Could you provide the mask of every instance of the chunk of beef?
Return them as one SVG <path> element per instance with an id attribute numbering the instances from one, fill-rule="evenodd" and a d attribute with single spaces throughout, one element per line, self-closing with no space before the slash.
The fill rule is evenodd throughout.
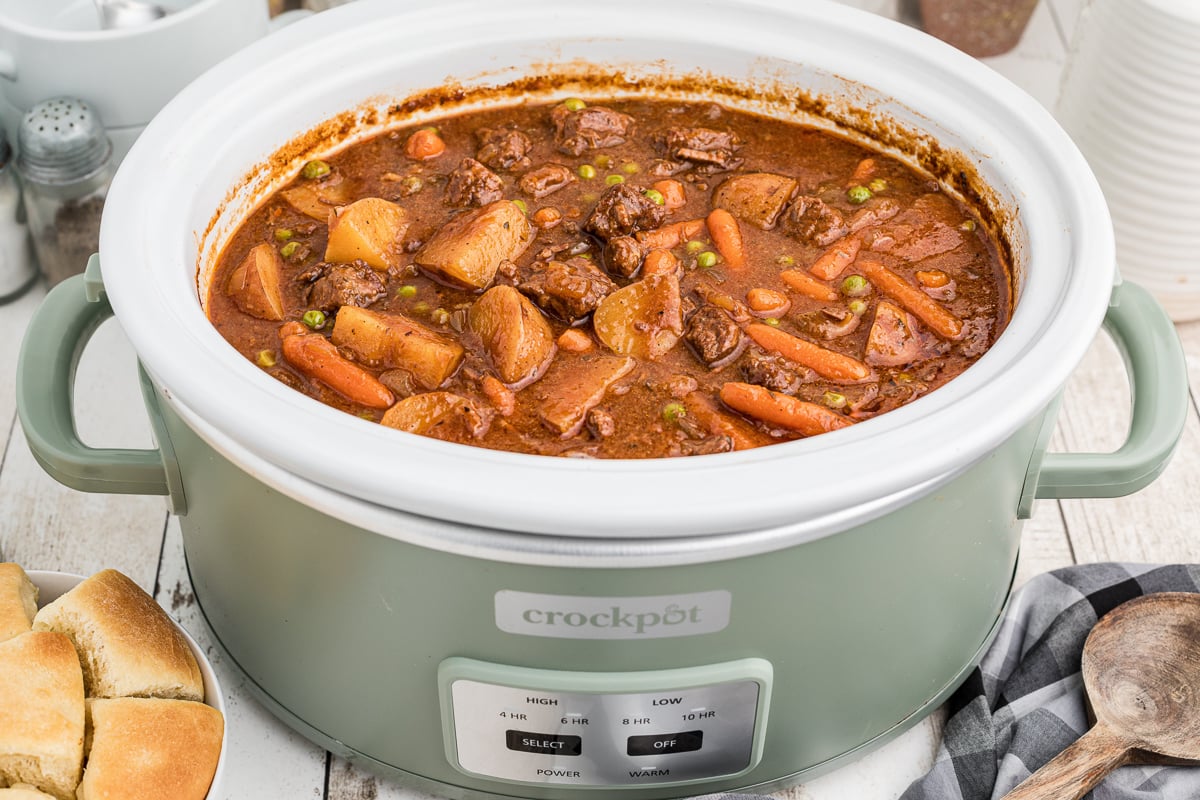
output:
<path id="1" fill-rule="evenodd" d="M 589 106 L 573 111 L 560 104 L 551 112 L 551 118 L 556 130 L 555 137 L 557 146 L 560 151 L 577 157 L 587 150 L 616 146 L 624 143 L 634 122 L 633 117 L 601 106 Z"/>
<path id="2" fill-rule="evenodd" d="M 737 168 L 743 163 L 743 159 L 737 157 L 736 153 L 743 142 L 732 132 L 699 127 L 672 127 L 663 132 L 661 140 L 668 156 L 673 160 L 690 162 L 701 166 L 704 171 L 712 172 Z"/>
<path id="3" fill-rule="evenodd" d="M 628 184 L 620 183 L 610 187 L 603 193 L 585 224 L 585 229 L 604 240 L 608 240 L 620 236 L 627 236 L 639 230 L 656 228 L 662 225 L 666 216 L 665 207 L 656 203 Z"/>
<path id="4" fill-rule="evenodd" d="M 605 267 L 612 274 L 628 278 L 633 276 L 640 267 L 645 255 L 645 249 L 633 236 L 618 236 L 608 241 L 603 253 Z"/>
<path id="5" fill-rule="evenodd" d="M 481 207 L 503 198 L 503 180 L 480 161 L 466 157 L 450 174 L 446 190 L 446 200 L 453 207 Z"/>
<path id="6" fill-rule="evenodd" d="M 613 435 L 616 429 L 615 418 L 608 412 L 599 408 L 592 408 L 586 415 L 585 427 L 594 439 L 602 439 Z"/>
<path id="7" fill-rule="evenodd" d="M 313 282 L 308 291 L 308 306 L 329 313 L 343 306 L 366 307 L 386 296 L 386 287 L 378 272 L 362 261 L 356 261 L 352 264 L 320 264 L 308 274 Z"/>
<path id="8" fill-rule="evenodd" d="M 705 437 L 701 439 L 687 439 L 679 443 L 677 447 L 672 454 L 682 456 L 707 455 L 734 451 L 734 444 L 732 436 L 718 434 Z"/>
<path id="9" fill-rule="evenodd" d="M 842 214 L 816 197 L 802 195 L 795 200 L 787 211 L 785 218 L 787 228 L 792 235 L 801 240 L 819 246 L 828 246 L 848 233 L 849 228 Z"/>
<path id="10" fill-rule="evenodd" d="M 740 328 L 722 309 L 706 304 L 689 317 L 684 333 L 684 338 L 697 358 L 709 368 L 717 368 L 728 363 L 737 357 L 744 349 L 746 345 L 745 338 Z"/>
<path id="11" fill-rule="evenodd" d="M 521 284 L 517 288 L 544 310 L 567 323 L 573 323 L 592 313 L 602 300 L 618 288 L 612 280 L 587 259 L 573 258 L 566 262 L 551 261 Z"/>
<path id="12" fill-rule="evenodd" d="M 524 174 L 519 181 L 519 186 L 523 192 L 537 199 L 547 196 L 567 186 L 575 180 L 575 176 L 568 167 L 552 163 L 534 169 Z"/>
<path id="13" fill-rule="evenodd" d="M 790 395 L 796 394 L 809 375 L 803 368 L 777 355 L 769 355 L 754 351 L 740 368 L 747 382 L 765 387 L 770 390 Z"/>
<path id="14" fill-rule="evenodd" d="M 531 163 L 527 155 L 532 148 L 532 144 L 528 136 L 513 128 L 502 128 L 496 129 L 482 128 L 476 131 L 476 136 L 479 146 L 476 157 L 482 163 L 495 170 L 515 170 L 528 168 Z"/>

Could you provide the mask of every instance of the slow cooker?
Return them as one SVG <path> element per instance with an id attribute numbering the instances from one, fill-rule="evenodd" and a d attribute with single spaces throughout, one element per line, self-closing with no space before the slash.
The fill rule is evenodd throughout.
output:
<path id="1" fill-rule="evenodd" d="M 1011 589 L 1023 520 L 1037 497 L 1109 497 L 1138 490 L 1161 472 L 1181 433 L 1187 399 L 1182 352 L 1170 322 L 1146 292 L 1116 276 L 1111 227 L 1100 190 L 1076 148 L 1038 104 L 979 63 L 909 28 L 837 4 L 780 0 L 612 0 L 603 10 L 547 0 L 413 5 L 365 0 L 304 21 L 237 54 L 189 86 L 151 123 L 122 166 L 107 200 L 98 259 L 47 297 L 24 341 L 18 379 L 20 418 L 38 460 L 60 481 L 85 491 L 163 493 L 180 519 L 195 595 L 214 634 L 265 706 L 305 735 L 351 761 L 425 790 L 460 797 L 672 797 L 735 789 L 762 791 L 799 781 L 888 740 L 935 708 L 968 674 L 989 642 Z M 1012 322 L 989 353 L 946 387 L 877 419 L 820 437 L 741 453 L 635 462 L 558 459 L 469 448 L 387 430 L 321 405 L 265 376 L 231 349 L 206 320 L 203 304 L 216 255 L 241 218 L 309 159 L 393 125 L 483 103 L 644 93 L 711 98 L 762 113 L 785 114 L 864 140 L 933 172 L 949 190 L 973 195 L 1011 251 L 1017 300 Z M 114 312 L 138 354 L 156 450 L 92 450 L 77 440 L 71 415 L 73 368 L 92 328 Z M 1135 399 L 1127 442 L 1116 454 L 1044 454 L 1061 391 L 1103 322 L 1126 353 Z"/>

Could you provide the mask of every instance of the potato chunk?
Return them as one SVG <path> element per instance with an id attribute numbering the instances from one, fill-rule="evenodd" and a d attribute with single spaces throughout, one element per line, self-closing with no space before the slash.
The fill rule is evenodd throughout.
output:
<path id="1" fill-rule="evenodd" d="M 551 367 L 546 376 L 538 385 L 540 403 L 538 411 L 539 417 L 545 425 L 565 438 L 575 435 L 582 429 L 589 411 L 600 403 L 611 386 L 634 369 L 636 363 L 633 358 L 602 355 L 593 355 L 566 360 Z"/>
<path id="2" fill-rule="evenodd" d="M 397 204 L 378 198 L 365 198 L 338 210 L 330 217 L 325 260 L 330 262 L 349 263 L 360 259 L 376 270 L 382 271 L 399 264 L 402 253 L 402 240 L 409 225 L 407 212 Z"/>
<path id="3" fill-rule="evenodd" d="M 352 199 L 349 182 L 336 175 L 322 181 L 305 181 L 285 190 L 280 193 L 284 200 L 297 211 L 325 224 L 334 208 L 348 204 Z"/>
<path id="4" fill-rule="evenodd" d="M 602 301 L 593 314 L 593 326 L 598 339 L 615 353 L 653 360 L 670 350 L 682 335 L 681 301 L 678 279 L 672 275 L 656 275 L 631 284 L 609 295 Z"/>
<path id="5" fill-rule="evenodd" d="M 462 346 L 403 316 L 382 313 L 351 306 L 343 306 L 338 312 L 331 337 L 335 344 L 353 353 L 358 359 L 392 368 L 406 369 L 422 388 L 431 389 L 439 387 L 454 374 L 463 359 L 464 351 Z"/>
<path id="6" fill-rule="evenodd" d="M 450 441 L 481 437 L 487 432 L 488 421 L 472 401 L 454 393 L 442 391 L 437 391 L 412 396 L 398 402 L 386 412 L 381 420 L 382 425 L 400 430 Z"/>
<path id="7" fill-rule="evenodd" d="M 490 285 L 501 262 L 505 260 L 514 260 L 524 252 L 533 239 L 532 230 L 525 214 L 509 200 L 499 200 L 474 211 L 457 216 L 442 226 L 416 256 L 415 261 L 438 278 L 448 283 L 475 289 L 485 289 Z"/>
<path id="8" fill-rule="evenodd" d="M 282 261 L 274 247 L 265 243 L 256 246 L 249 252 L 243 262 L 230 274 L 225 287 L 226 294 L 231 296 L 241 311 L 261 319 L 279 321 L 283 319 L 284 312 L 280 289 Z"/>
<path id="9" fill-rule="evenodd" d="M 491 288 L 480 297 L 471 308 L 468 317 L 469 328 L 480 337 L 501 380 L 511 387 L 517 388 L 527 385 L 541 376 L 556 350 L 553 331 L 537 307 L 512 286 L 502 285 Z"/>
<path id="10" fill-rule="evenodd" d="M 713 194 L 713 207 L 725 209 L 744 222 L 765 230 L 774 228 L 786 205 L 795 196 L 798 186 L 795 180 L 786 176 L 770 173 L 750 173 L 729 178 Z"/>

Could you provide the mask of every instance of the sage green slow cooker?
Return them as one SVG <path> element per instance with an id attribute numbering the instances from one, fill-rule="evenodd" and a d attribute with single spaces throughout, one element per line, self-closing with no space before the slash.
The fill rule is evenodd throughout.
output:
<path id="1" fill-rule="evenodd" d="M 122 165 L 105 208 L 99 259 L 50 294 L 27 333 L 17 379 L 21 421 L 37 458 L 58 480 L 85 491 L 163 493 L 180 519 L 195 594 L 216 637 L 266 706 L 314 741 L 381 773 L 451 797 L 660 798 L 787 785 L 875 746 L 925 716 L 964 679 L 987 645 L 1010 592 L 1023 520 L 1037 497 L 1110 497 L 1140 489 L 1162 470 L 1181 432 L 1188 398 L 1181 349 L 1168 318 L 1141 288 L 1118 281 L 1105 202 L 1083 159 L 1042 107 L 981 65 L 913 30 L 835 4 L 764 0 L 608 2 L 600 15 L 588 4 L 527 0 L 498 4 L 451 2 L 410 9 L 384 0 L 364 0 L 300 23 L 243 51 L 190 86 L 154 120 Z M 905 407 L 839 432 L 753 451 L 683 459 L 597 462 L 494 452 L 402 434 L 325 407 L 267 377 L 231 349 L 207 322 L 202 305 L 217 252 L 249 209 L 311 157 L 398 123 L 402 101 L 450 85 L 439 97 L 464 107 L 508 84 L 510 102 L 598 91 L 600 74 L 610 93 L 698 94 L 764 113 L 787 114 L 876 143 L 916 164 L 941 165 L 950 191 L 968 180 L 1013 252 L 1017 300 L 1013 321 L 990 352 L 952 383 Z M 92 329 L 114 312 L 142 361 L 146 403 L 159 446 L 153 451 L 95 450 L 77 441 L 71 411 L 73 366 Z M 1135 399 L 1127 443 L 1114 455 L 1044 455 L 1061 390 L 1103 322 L 1126 353 Z"/>

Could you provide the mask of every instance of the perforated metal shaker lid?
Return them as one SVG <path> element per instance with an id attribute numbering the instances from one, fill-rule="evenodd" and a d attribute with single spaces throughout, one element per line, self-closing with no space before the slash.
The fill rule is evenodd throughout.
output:
<path id="1" fill-rule="evenodd" d="M 23 118 L 18 130 L 18 169 L 27 180 L 48 184 L 70 184 L 87 178 L 104 167 L 111 157 L 112 145 L 95 111 L 84 101 L 71 98 L 54 98 L 35 105 Z"/>

